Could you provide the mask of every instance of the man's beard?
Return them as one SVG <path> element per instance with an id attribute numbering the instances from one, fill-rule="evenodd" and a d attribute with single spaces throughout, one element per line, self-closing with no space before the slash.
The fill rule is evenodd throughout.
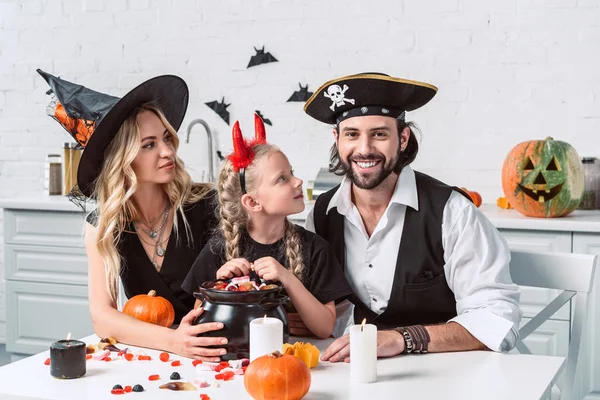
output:
<path id="1" fill-rule="evenodd" d="M 380 155 L 370 154 L 371 155 L 357 157 L 349 157 L 349 162 L 344 160 L 340 160 L 345 170 L 347 171 L 346 175 L 352 182 L 356 186 L 361 189 L 370 190 L 375 188 L 381 184 L 394 170 L 398 162 L 398 158 L 397 156 L 388 161 L 384 156 Z M 362 173 L 353 169 L 353 164 L 357 164 L 351 159 L 354 158 L 364 161 L 377 161 L 384 166 L 379 168 L 377 172 Z M 360 168 L 358 164 L 356 168 Z"/>

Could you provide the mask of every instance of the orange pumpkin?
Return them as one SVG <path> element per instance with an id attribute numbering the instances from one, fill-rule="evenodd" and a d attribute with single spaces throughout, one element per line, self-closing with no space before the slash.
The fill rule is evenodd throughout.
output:
<path id="1" fill-rule="evenodd" d="M 251 397 L 256 400 L 298 400 L 304 397 L 308 393 L 311 383 L 311 375 L 308 367 L 301 359 L 291 355 L 283 355 L 278 351 L 255 359 L 247 368 L 244 374 L 244 383 L 246 390 Z"/>
<path id="2" fill-rule="evenodd" d="M 173 324 L 175 316 L 175 312 L 171 303 L 163 297 L 157 296 L 155 290 L 151 290 L 147 295 L 137 295 L 128 300 L 123 309 L 123 313 L 130 315 L 140 320 L 165 327 L 169 327 Z"/>
<path id="3" fill-rule="evenodd" d="M 469 196 L 476 207 L 480 207 L 482 203 L 482 199 L 481 195 L 477 192 L 473 191 L 470 191 L 463 187 L 459 188 L 464 191 Z"/>
<path id="4" fill-rule="evenodd" d="M 558 217 L 566 215 L 576 209 L 582 198 L 584 190 L 584 170 L 579 156 L 573 147 L 568 143 L 554 140 L 550 136 L 544 140 L 534 140 L 521 143 L 516 146 L 510 151 L 505 160 L 502 171 L 502 185 L 505 196 L 512 207 L 526 216 L 537 217 Z"/>

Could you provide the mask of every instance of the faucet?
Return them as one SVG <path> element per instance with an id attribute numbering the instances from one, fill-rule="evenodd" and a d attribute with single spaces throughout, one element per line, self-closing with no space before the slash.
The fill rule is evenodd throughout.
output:
<path id="1" fill-rule="evenodd" d="M 185 143 L 189 143 L 189 139 L 191 131 L 194 125 L 201 124 L 205 129 L 207 134 L 208 142 L 208 149 L 209 171 L 208 182 L 214 182 L 213 160 L 212 147 L 213 149 L 212 142 L 212 134 L 210 129 L 208 125 L 204 120 L 200 119 L 196 119 L 191 121 L 187 128 L 187 131 Z"/>

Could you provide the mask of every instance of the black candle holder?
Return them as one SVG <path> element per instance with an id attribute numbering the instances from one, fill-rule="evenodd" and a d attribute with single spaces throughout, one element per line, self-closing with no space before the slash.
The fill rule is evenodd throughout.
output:
<path id="1" fill-rule="evenodd" d="M 84 342 L 77 340 L 59 340 L 51 345 L 50 350 L 50 374 L 54 377 L 60 379 L 71 379 L 78 378 L 86 374 L 86 345 Z"/>

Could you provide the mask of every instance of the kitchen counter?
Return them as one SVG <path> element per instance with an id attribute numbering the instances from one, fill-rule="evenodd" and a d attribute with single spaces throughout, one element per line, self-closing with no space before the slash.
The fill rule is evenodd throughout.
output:
<path id="1" fill-rule="evenodd" d="M 539 399 L 547 392 L 564 366 L 564 357 L 554 357 L 496 353 L 487 351 L 473 351 L 396 357 L 377 360 L 378 382 L 369 384 L 353 383 L 350 378 L 350 364 L 322 362 L 311 371 L 311 389 L 304 399 L 308 400 L 315 399 L 384 399 L 396 397 L 398 393 L 422 399 Z M 220 387 L 180 392 L 159 389 L 158 386 L 171 381 L 168 376 L 176 370 L 184 382 L 202 378 L 210 384 L 214 381 L 215 373 L 206 371 L 199 372 L 190 364 L 192 360 L 172 355 L 169 362 L 160 362 L 158 351 L 147 349 L 143 351 L 153 358 L 149 361 L 117 359 L 111 362 L 91 360 L 87 361 L 87 372 L 84 377 L 72 380 L 60 380 L 53 378 L 44 362 L 49 355 L 47 351 L 0 368 L 0 397 L 4 400 L 26 400 L 41 399 L 52 400 L 115 399 L 110 393 L 113 386 L 118 383 L 122 386 L 140 384 L 146 389 L 141 393 L 128 393 L 125 398 L 146 399 L 198 399 L 200 393 L 208 394 L 212 400 L 227 399 L 251 399 L 244 389 L 243 376 L 235 376 L 233 380 L 225 382 L 220 381 Z M 328 339 L 311 341 L 322 351 L 332 342 Z M 98 342 L 99 338 L 94 335 L 82 339 L 89 344 Z M 161 380 L 149 381 L 148 376 L 159 373 Z M 181 366 L 171 367 L 170 360 L 181 360 Z M 129 346 L 135 355 L 139 349 Z M 117 344 L 123 350 L 127 345 Z"/>
<path id="2" fill-rule="evenodd" d="M 34 196 L 0 199 L 0 208 L 7 209 L 33 210 L 48 211 L 69 211 L 82 212 L 81 208 L 73 203 L 65 196 L 52 196 L 40 194 L 41 195 Z"/>
<path id="3" fill-rule="evenodd" d="M 596 233 L 600 233 L 600 210 L 576 210 L 565 217 L 555 218 L 535 218 L 526 216 L 513 209 L 506 210 L 500 208 L 494 204 L 482 204 L 479 209 L 493 224 L 497 229 L 518 229 L 533 230 L 591 232 Z M 314 202 L 307 202 L 303 212 L 289 216 L 290 220 L 304 222 L 308 214 L 314 205 Z"/>
<path id="4" fill-rule="evenodd" d="M 600 210 L 576 210 L 566 216 L 557 218 L 535 218 L 526 216 L 513 209 L 506 210 L 500 208 L 494 204 L 484 204 L 480 207 L 480 211 L 499 229 L 522 229 L 531 230 L 564 231 L 589 232 L 600 233 Z"/>
<path id="5" fill-rule="evenodd" d="M 558 218 L 534 218 L 525 216 L 513 209 L 508 210 L 502 209 L 493 204 L 482 204 L 479 210 L 499 229 L 521 229 L 534 230 L 587 232 L 600 233 L 600 210 L 576 210 L 567 216 Z M 65 196 L 52 196 L 41 195 L 11 199 L 0 199 L 0 208 L 26 210 L 61 211 L 81 212 L 80 208 L 74 204 Z M 305 201 L 305 211 L 288 216 L 291 220 L 303 222 L 314 205 L 314 201 Z M 93 203 L 89 202 L 87 208 L 93 208 Z"/>

